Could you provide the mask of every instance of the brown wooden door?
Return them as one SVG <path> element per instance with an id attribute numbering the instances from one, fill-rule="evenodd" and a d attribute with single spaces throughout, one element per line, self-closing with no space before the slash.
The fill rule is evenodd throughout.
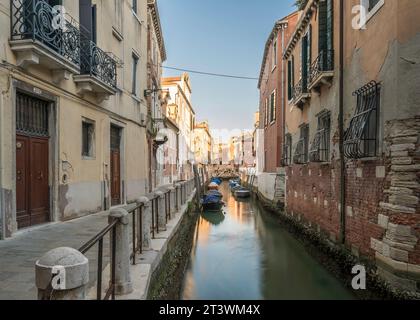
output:
<path id="1" fill-rule="evenodd" d="M 50 211 L 49 201 L 48 152 L 48 138 L 31 137 L 22 135 L 17 135 L 16 142 L 16 187 L 17 209 L 17 218 L 18 228 L 22 228 L 44 223 L 49 221 Z"/>
<path id="2" fill-rule="evenodd" d="M 121 192 L 120 165 L 120 154 L 119 150 L 111 150 L 111 205 L 113 206 L 121 204 Z"/>
<path id="3" fill-rule="evenodd" d="M 111 126 L 111 155 L 110 153 L 111 164 L 110 168 L 111 172 L 111 205 L 113 206 L 121 204 L 121 165 L 120 142 L 120 137 L 121 129 L 113 126 Z"/>

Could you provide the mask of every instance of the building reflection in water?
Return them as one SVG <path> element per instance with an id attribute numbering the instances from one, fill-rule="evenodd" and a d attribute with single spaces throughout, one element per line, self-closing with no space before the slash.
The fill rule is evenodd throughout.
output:
<path id="1" fill-rule="evenodd" d="M 237 201 L 230 192 L 228 187 L 225 183 L 221 188 L 226 205 L 222 219 L 208 214 L 200 217 L 196 227 L 193 247 L 189 266 L 186 272 L 183 291 L 183 299 L 341 299 L 349 299 L 353 298 L 352 294 L 342 287 L 340 283 L 312 258 L 301 244 L 280 226 L 276 219 L 259 207 L 254 200 L 247 200 Z"/>

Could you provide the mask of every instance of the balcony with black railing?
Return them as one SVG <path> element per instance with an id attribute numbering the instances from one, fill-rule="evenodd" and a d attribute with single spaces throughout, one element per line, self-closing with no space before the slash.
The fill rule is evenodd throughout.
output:
<path id="1" fill-rule="evenodd" d="M 10 11 L 11 9 L 11 32 L 10 45 L 12 50 L 16 53 L 17 61 L 17 65 L 25 68 L 30 65 L 37 64 L 41 65 L 53 71 L 54 81 L 60 81 L 64 78 L 68 79 L 69 73 L 78 74 L 80 67 L 80 28 L 78 23 L 70 16 L 59 11 L 59 7 L 52 7 L 46 1 L 28 0 L 11 0 Z"/>
<path id="2" fill-rule="evenodd" d="M 293 104 L 300 108 L 303 108 L 304 104 L 310 99 L 311 95 L 310 91 L 308 90 L 308 86 L 307 79 L 301 78 L 297 83 L 292 89 L 292 100 Z"/>
<path id="3" fill-rule="evenodd" d="M 315 89 L 319 90 L 319 88 L 323 85 L 331 84 L 330 83 L 334 75 L 334 50 L 323 50 L 315 60 L 310 67 L 309 80 L 308 86 L 309 90 Z"/>
<path id="4" fill-rule="evenodd" d="M 80 74 L 75 76 L 74 79 L 79 89 L 79 93 L 84 94 L 89 92 L 95 94 L 100 97 L 105 99 L 111 95 L 115 94 L 117 90 L 117 63 L 110 53 L 106 52 L 97 46 L 98 45 L 89 39 L 82 37 L 81 44 L 81 51 Z"/>

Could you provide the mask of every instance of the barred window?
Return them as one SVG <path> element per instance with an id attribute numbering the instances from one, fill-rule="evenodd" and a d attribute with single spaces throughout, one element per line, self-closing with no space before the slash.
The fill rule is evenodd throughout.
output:
<path id="1" fill-rule="evenodd" d="M 310 125 L 306 124 L 301 126 L 300 133 L 300 139 L 295 148 L 294 159 L 293 159 L 295 164 L 305 164 L 308 162 L 309 154 L 309 126 Z"/>
<path id="2" fill-rule="evenodd" d="M 347 158 L 358 159 L 368 157 L 373 157 L 377 155 L 377 141 L 378 121 L 380 102 L 380 84 L 374 81 L 372 81 L 352 94 L 357 97 L 357 105 L 355 114 L 351 120 L 350 125 L 345 134 L 344 145 L 344 153 Z"/>
<path id="3" fill-rule="evenodd" d="M 283 147 L 283 164 L 284 166 L 288 166 L 291 165 L 292 161 L 292 138 L 291 134 L 286 134 L 285 139 L 285 143 Z"/>
<path id="4" fill-rule="evenodd" d="M 311 146 L 310 153 L 310 162 L 328 162 L 330 158 L 330 132 L 331 128 L 330 111 L 324 111 L 318 115 L 318 129 L 314 139 Z"/>
<path id="5" fill-rule="evenodd" d="M 94 131 L 95 131 L 93 122 L 85 120 L 83 120 L 82 123 L 82 156 L 85 157 L 90 157 L 88 158 L 94 157 Z"/>

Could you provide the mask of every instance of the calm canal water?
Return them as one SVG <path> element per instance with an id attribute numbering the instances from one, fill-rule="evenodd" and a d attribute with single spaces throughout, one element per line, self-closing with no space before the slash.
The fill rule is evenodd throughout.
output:
<path id="1" fill-rule="evenodd" d="M 182 297 L 187 300 L 193 299 L 202 300 L 236 299 L 240 300 L 285 299 L 354 299 L 353 295 L 321 265 L 309 255 L 303 246 L 290 234 L 279 225 L 272 216 L 259 207 L 253 200 L 237 202 L 230 192 L 228 184 L 224 183 L 220 188 L 228 205 L 224 208 L 224 214 L 210 213 L 201 215 L 196 228 L 193 246 L 189 264 L 184 281 Z"/>

